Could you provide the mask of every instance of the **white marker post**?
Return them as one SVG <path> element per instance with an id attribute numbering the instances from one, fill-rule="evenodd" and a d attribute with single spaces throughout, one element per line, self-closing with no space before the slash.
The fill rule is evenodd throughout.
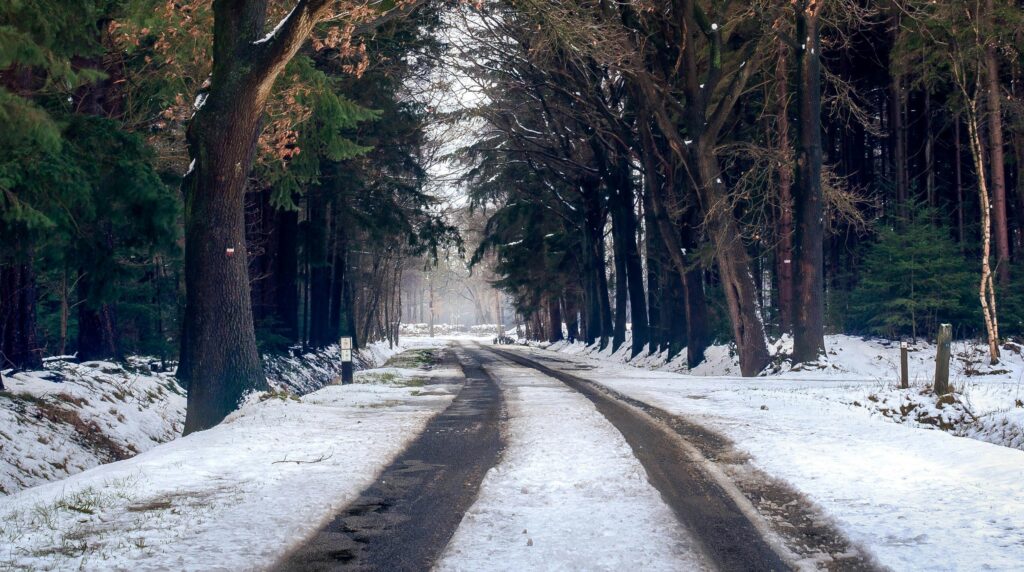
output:
<path id="1" fill-rule="evenodd" d="M 353 383 L 353 377 L 354 371 L 352 357 L 352 337 L 340 337 L 339 345 L 342 364 L 342 385 Z"/>

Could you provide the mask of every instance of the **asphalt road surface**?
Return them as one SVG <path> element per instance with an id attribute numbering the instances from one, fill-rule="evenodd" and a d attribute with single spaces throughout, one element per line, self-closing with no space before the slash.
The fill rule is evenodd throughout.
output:
<path id="1" fill-rule="evenodd" d="M 728 448 L 727 442 L 713 433 L 666 412 L 629 399 L 564 370 L 580 367 L 556 358 L 542 359 L 514 349 L 464 345 L 445 352 L 446 359 L 458 359 L 467 380 L 450 407 L 430 422 L 422 435 L 354 502 L 280 566 L 279 570 L 429 570 L 439 557 L 477 495 L 484 473 L 498 462 L 501 448 L 502 402 L 500 383 L 484 370 L 489 363 L 511 363 L 557 379 L 584 396 L 622 433 L 654 486 L 682 524 L 699 540 L 708 559 L 723 571 L 792 571 L 796 560 L 824 555 L 829 570 L 874 570 L 874 565 L 789 489 L 767 477 L 750 479 L 745 488 L 723 483 L 722 473 L 709 465 Z M 748 496 L 787 507 L 784 513 L 756 515 Z M 746 474 L 757 474 L 749 466 Z"/>
<path id="2" fill-rule="evenodd" d="M 484 475 L 497 461 L 501 447 L 500 417 L 502 409 L 501 390 L 479 363 L 480 351 L 445 350 L 445 359 L 453 359 L 456 351 L 465 376 L 465 383 L 449 407 L 429 422 L 424 431 L 382 474 L 375 482 L 305 545 L 286 559 L 277 569 L 291 571 L 347 570 L 413 571 L 428 570 L 441 553 L 475 499 Z"/>

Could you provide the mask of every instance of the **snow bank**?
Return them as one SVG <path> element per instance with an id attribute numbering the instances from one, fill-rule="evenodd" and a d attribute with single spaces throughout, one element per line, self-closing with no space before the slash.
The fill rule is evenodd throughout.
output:
<path id="1" fill-rule="evenodd" d="M 422 430 L 428 419 L 451 402 L 453 386 L 438 383 L 427 386 L 356 384 L 327 387 L 302 397 L 274 397 L 247 405 L 216 427 L 165 443 L 133 458 L 90 469 L 62 481 L 43 485 L 6 497 L 0 510 L 0 568 L 111 570 L 247 570 L 269 565 L 319 528 L 332 515 L 351 500 Z M 424 375 L 456 379 L 458 372 L 438 368 Z"/>
<path id="2" fill-rule="evenodd" d="M 338 345 L 332 345 L 325 348 L 293 356 L 264 356 L 264 368 L 271 386 L 276 389 L 289 391 L 298 395 L 304 395 L 336 382 L 340 378 L 342 367 Z M 356 352 L 355 361 L 356 370 L 380 367 L 392 357 L 408 349 L 418 349 L 444 346 L 445 341 L 431 338 L 419 339 L 400 338 L 400 343 L 392 345 L 385 341 L 374 342 Z"/>
<path id="3" fill-rule="evenodd" d="M 165 372 L 154 371 L 158 361 L 133 356 L 124 364 L 97 361 L 79 364 L 63 359 L 47 359 L 45 370 L 3 374 L 8 391 L 0 392 L 0 495 L 6 495 L 47 482 L 61 479 L 99 465 L 128 458 L 178 437 L 184 424 L 186 393 L 177 383 L 172 369 Z M 275 389 L 301 395 L 313 392 L 333 382 L 340 376 L 341 366 L 337 346 L 292 357 L 264 356 L 264 364 L 269 383 Z M 446 345 L 446 340 L 426 338 L 406 339 L 392 348 L 385 342 L 375 342 L 357 353 L 357 369 L 376 368 L 405 349 L 425 349 Z"/>
<path id="4" fill-rule="evenodd" d="M 856 343 L 844 351 L 836 347 L 836 338 L 830 338 L 830 366 L 820 370 L 782 373 L 763 378 L 711 377 L 652 371 L 590 358 L 559 356 L 560 362 L 541 350 L 528 350 L 550 366 L 607 386 L 623 394 L 685 417 L 726 435 L 763 472 L 786 481 L 826 512 L 852 541 L 867 548 L 883 564 L 897 570 L 1019 570 L 1024 557 L 1024 451 L 961 438 L 915 421 L 900 425 L 867 404 L 871 395 L 881 396 L 893 383 L 876 375 L 889 369 L 882 364 L 894 354 L 882 344 L 875 342 Z M 975 409 L 991 408 L 1012 393 L 1020 362 L 1008 357 L 1010 374 L 993 372 L 958 380 Z M 915 386 L 903 392 L 919 392 L 926 381 L 928 349 L 919 345 L 910 373 Z M 856 356 L 846 362 L 840 361 L 843 356 Z"/>
<path id="5" fill-rule="evenodd" d="M 101 464 L 128 458 L 178 436 L 184 421 L 185 395 L 170 373 L 153 372 L 143 359 L 131 359 L 128 364 L 101 362 L 74 363 L 58 360 L 48 360 L 45 370 L 4 374 L 7 391 L 0 393 L 0 494 L 8 494 L 46 482 L 63 478 Z"/>
<path id="6" fill-rule="evenodd" d="M 986 344 L 978 342 L 954 342 L 950 376 L 956 395 L 948 403 L 940 403 L 930 391 L 934 370 L 936 345 L 925 342 L 910 343 L 908 358 L 910 389 L 899 389 L 899 342 L 842 335 L 826 336 L 826 356 L 816 364 L 792 364 L 785 359 L 792 348 L 792 339 L 787 336 L 769 346 L 774 362 L 759 379 L 766 383 L 789 380 L 853 382 L 808 390 L 819 399 L 859 408 L 884 420 L 929 429 L 941 429 L 957 435 L 1024 450 L 1024 394 L 1020 389 L 1024 377 L 1024 347 L 1010 341 L 1004 345 L 1002 362 L 996 366 L 988 365 Z M 628 340 L 617 351 L 576 343 L 536 344 L 549 350 L 602 363 L 625 364 L 654 371 L 683 373 L 703 377 L 739 377 L 738 359 L 731 345 L 714 345 L 707 349 L 705 361 L 692 370 L 686 366 L 685 351 L 669 360 L 666 352 L 639 355 L 632 359 Z"/>

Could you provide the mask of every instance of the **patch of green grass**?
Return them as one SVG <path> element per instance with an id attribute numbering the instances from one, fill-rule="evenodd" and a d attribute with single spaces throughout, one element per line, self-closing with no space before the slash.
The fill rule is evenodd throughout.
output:
<path id="1" fill-rule="evenodd" d="M 300 401 L 299 397 L 287 390 L 278 390 L 274 389 L 263 393 L 259 397 L 259 402 L 264 402 L 273 399 L 278 399 L 284 401 Z"/>

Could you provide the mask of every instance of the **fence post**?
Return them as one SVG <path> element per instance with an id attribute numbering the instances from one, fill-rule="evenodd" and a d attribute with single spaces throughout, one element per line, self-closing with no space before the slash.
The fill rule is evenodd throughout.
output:
<path id="1" fill-rule="evenodd" d="M 900 376 L 900 387 L 906 390 L 909 386 L 908 357 L 908 343 L 904 341 L 901 344 L 900 351 L 901 355 Z"/>
<path id="2" fill-rule="evenodd" d="M 938 333 L 935 375 L 933 387 L 935 394 L 939 396 L 949 393 L 949 369 L 951 342 L 951 324 L 940 324 Z"/>
<path id="3" fill-rule="evenodd" d="M 341 355 L 342 367 L 342 375 L 341 384 L 345 385 L 353 383 L 354 371 L 352 341 L 352 337 L 346 336 L 340 338 L 339 349 Z"/>

